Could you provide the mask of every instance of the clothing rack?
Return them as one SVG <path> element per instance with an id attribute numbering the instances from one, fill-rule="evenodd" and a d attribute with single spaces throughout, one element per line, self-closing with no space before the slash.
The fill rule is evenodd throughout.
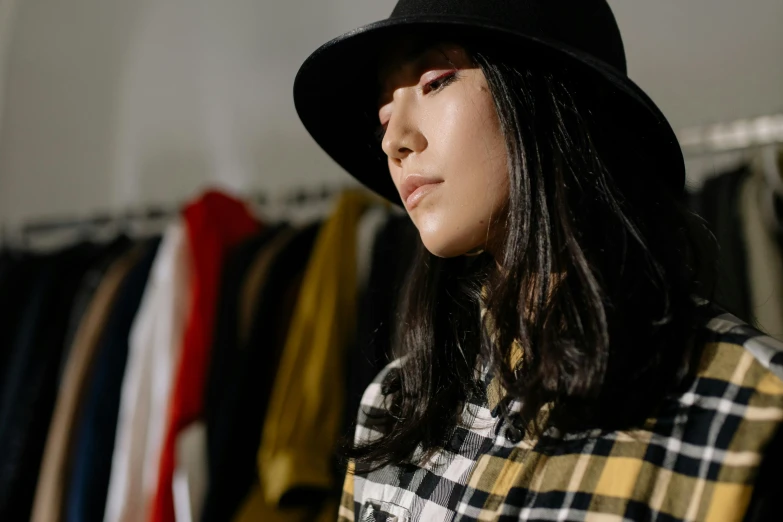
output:
<path id="1" fill-rule="evenodd" d="M 779 113 L 752 118 L 748 118 L 702 126 L 691 127 L 682 129 L 676 133 L 686 159 L 718 154 L 742 151 L 751 148 L 783 143 L 783 113 Z"/>
<path id="2" fill-rule="evenodd" d="M 49 233 L 74 231 L 78 233 L 86 234 L 90 231 L 111 227 L 119 231 L 127 231 L 132 223 L 151 223 L 167 220 L 176 216 L 186 204 L 184 203 L 173 205 L 149 205 L 145 207 L 114 211 L 101 210 L 87 216 L 63 216 L 29 220 L 15 226 L 10 226 L 6 223 L 0 224 L 0 250 L 8 247 L 12 244 L 27 248 L 31 238 Z M 342 191 L 356 187 L 356 183 L 343 183 L 308 187 L 303 187 L 274 194 L 267 191 L 263 191 L 248 195 L 237 196 L 262 210 L 276 208 L 294 208 L 327 202 Z"/>

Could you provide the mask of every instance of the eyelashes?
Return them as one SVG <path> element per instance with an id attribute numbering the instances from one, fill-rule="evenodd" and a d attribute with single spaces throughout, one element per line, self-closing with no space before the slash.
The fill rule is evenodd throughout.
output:
<path id="1" fill-rule="evenodd" d="M 447 73 L 431 81 L 424 85 L 425 94 L 429 94 L 433 95 L 436 94 L 455 81 L 459 78 L 459 74 L 456 70 L 452 72 Z M 374 132 L 375 139 L 380 144 L 383 140 L 385 136 L 387 124 L 383 124 L 377 126 Z"/>
<path id="2" fill-rule="evenodd" d="M 429 89 L 430 93 L 435 93 L 451 83 L 456 79 L 457 75 L 457 71 L 452 71 L 441 76 L 425 84 L 425 88 Z"/>

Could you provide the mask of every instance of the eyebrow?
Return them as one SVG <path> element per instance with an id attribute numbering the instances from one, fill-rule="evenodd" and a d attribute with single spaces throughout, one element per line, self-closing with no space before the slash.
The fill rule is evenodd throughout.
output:
<path id="1" fill-rule="evenodd" d="M 408 46 L 408 49 L 404 51 L 402 55 L 395 61 L 398 63 L 404 63 L 412 61 L 418 61 L 425 55 L 432 50 L 432 46 L 422 42 L 418 42 Z M 380 68 L 379 72 L 383 72 L 393 67 L 386 67 Z"/>

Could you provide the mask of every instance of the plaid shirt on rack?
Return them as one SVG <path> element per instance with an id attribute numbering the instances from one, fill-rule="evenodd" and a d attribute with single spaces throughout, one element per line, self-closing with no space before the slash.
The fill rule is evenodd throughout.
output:
<path id="1" fill-rule="evenodd" d="M 745 517 L 764 456 L 783 419 L 783 343 L 760 333 L 730 314 L 715 312 L 705 324 L 705 342 L 697 377 L 687 392 L 667 402 L 656 418 L 649 419 L 643 429 L 605 433 L 586 433 L 564 437 L 552 452 L 533 441 L 519 440 L 519 431 L 496 418 L 498 396 L 493 380 L 486 375 L 487 394 L 466 404 L 466 426 L 456 428 L 448 444 L 422 465 L 391 465 L 369 473 L 349 463 L 339 514 L 339 521 L 385 522 L 503 520 L 615 522 L 646 520 L 671 521 L 740 521 Z M 356 430 L 357 443 L 383 435 L 368 425 L 367 413 L 376 414 L 385 406 L 381 388 L 385 376 L 399 366 L 399 359 L 387 366 L 365 392 Z M 519 403 L 511 402 L 511 410 L 519 411 Z"/>

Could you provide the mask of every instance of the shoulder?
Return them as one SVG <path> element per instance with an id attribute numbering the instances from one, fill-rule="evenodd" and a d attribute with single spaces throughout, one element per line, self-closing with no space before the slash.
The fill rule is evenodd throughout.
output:
<path id="1" fill-rule="evenodd" d="M 766 509 L 765 503 L 779 494 L 779 470 L 783 460 L 783 429 L 783 343 L 744 322 L 735 316 L 716 307 L 710 307 L 700 330 L 701 356 L 693 384 L 654 424 L 651 441 L 662 440 L 670 447 L 679 447 L 685 461 L 700 462 L 698 467 L 679 466 L 681 474 L 696 479 L 694 471 L 698 469 L 700 474 L 708 470 L 707 477 L 721 495 L 713 500 L 705 499 L 712 510 L 730 505 L 728 498 L 738 505 L 741 496 L 753 512 Z M 665 466 L 665 459 L 655 464 Z"/>
<path id="2" fill-rule="evenodd" d="M 704 324 L 703 333 L 703 350 L 697 376 L 727 382 L 741 387 L 757 389 L 761 393 L 765 393 L 783 396 L 783 342 L 770 336 L 747 324 L 735 316 L 714 307 Z"/>
<path id="3" fill-rule="evenodd" d="M 768 449 L 783 421 L 783 343 L 751 326 L 731 314 L 719 309 L 713 309 L 703 324 L 701 339 L 701 354 L 694 381 L 687 392 L 679 397 L 676 411 L 686 412 L 689 419 L 683 438 L 735 454 L 756 455 L 760 458 Z M 700 433 L 712 434 L 705 439 Z"/>
<path id="4" fill-rule="evenodd" d="M 376 376 L 364 392 L 361 401 L 357 418 L 357 424 L 355 438 L 355 443 L 359 444 L 376 440 L 385 434 L 384 427 L 388 412 L 389 405 L 393 395 L 389 388 L 393 383 L 405 358 L 401 357 L 387 364 Z"/>

